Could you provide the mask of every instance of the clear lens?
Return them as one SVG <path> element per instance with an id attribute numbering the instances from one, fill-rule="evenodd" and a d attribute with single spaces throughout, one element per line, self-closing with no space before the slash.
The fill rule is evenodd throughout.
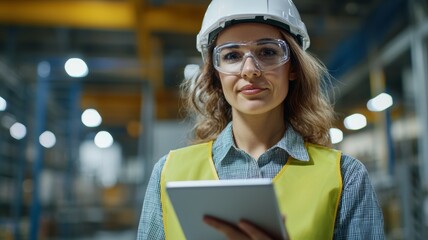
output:
<path id="1" fill-rule="evenodd" d="M 253 42 L 226 43 L 215 47 L 213 51 L 213 59 L 214 67 L 220 72 L 228 74 L 237 74 L 241 73 L 242 68 L 247 58 L 252 56 L 258 68 L 262 71 L 268 71 L 284 64 L 289 60 L 289 48 L 285 41 L 280 39 L 272 39 L 270 40 L 265 40 Z"/>

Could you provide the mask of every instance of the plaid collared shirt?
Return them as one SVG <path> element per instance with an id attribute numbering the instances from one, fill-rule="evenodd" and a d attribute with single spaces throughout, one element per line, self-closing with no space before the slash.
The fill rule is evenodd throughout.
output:
<path id="1" fill-rule="evenodd" d="M 383 216 L 366 169 L 361 162 L 342 153 L 341 168 L 343 184 L 342 194 L 337 214 L 334 232 L 334 239 L 384 239 Z M 309 156 L 305 148 L 303 138 L 289 126 L 283 137 L 278 143 L 263 154 L 256 160 L 234 145 L 231 122 L 217 138 L 213 144 L 213 160 L 220 179 L 270 178 L 274 178 L 285 164 L 289 156 L 302 161 L 309 161 Z M 147 188 L 138 229 L 137 240 L 150 240 L 165 239 L 160 198 L 160 178 L 162 169 L 166 160 L 165 155 L 155 165 Z"/>

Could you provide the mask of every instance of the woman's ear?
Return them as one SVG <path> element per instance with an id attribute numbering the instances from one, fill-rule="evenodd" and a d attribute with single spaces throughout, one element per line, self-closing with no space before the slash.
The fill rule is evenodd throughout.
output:
<path id="1" fill-rule="evenodd" d="M 291 67 L 290 69 L 289 76 L 289 81 L 293 81 L 297 79 L 297 72 L 295 67 Z"/>
<path id="2" fill-rule="evenodd" d="M 297 73 L 293 71 L 294 72 L 290 72 L 289 79 L 289 81 L 293 81 L 297 79 Z"/>

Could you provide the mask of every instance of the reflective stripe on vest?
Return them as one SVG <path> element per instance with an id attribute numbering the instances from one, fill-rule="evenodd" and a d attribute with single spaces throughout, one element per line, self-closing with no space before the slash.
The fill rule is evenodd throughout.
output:
<path id="1" fill-rule="evenodd" d="M 296 160 L 290 157 L 285 165 L 273 180 L 281 212 L 286 216 L 286 227 L 291 239 L 295 240 L 304 239 L 332 239 L 337 210 L 340 199 L 342 187 L 342 180 L 340 170 L 340 161 L 341 155 L 339 151 L 312 144 L 306 143 L 306 148 L 311 159 L 307 162 Z M 166 182 L 173 181 L 196 180 L 219 180 L 212 158 L 212 141 L 171 151 L 168 156 L 161 174 L 161 199 L 165 236 L 167 240 L 186 239 L 165 190 Z"/>

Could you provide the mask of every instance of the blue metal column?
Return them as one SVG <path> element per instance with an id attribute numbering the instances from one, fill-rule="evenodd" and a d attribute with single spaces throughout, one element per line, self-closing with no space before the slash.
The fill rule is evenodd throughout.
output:
<path id="1" fill-rule="evenodd" d="M 14 200 L 12 204 L 13 228 L 14 240 L 21 240 L 21 226 L 20 224 L 22 215 L 23 197 L 23 188 L 24 174 L 26 166 L 25 161 L 25 152 L 20 150 L 17 157 L 19 161 L 15 167 L 15 177 L 16 175 L 15 184 L 15 195 Z M 25 149 L 26 141 L 19 141 L 19 149 Z M 28 123 L 28 117 L 23 121 Z M 23 109 L 24 113 L 27 109 Z M 24 105 L 27 106 L 27 104 Z"/>
<path id="2" fill-rule="evenodd" d="M 154 127 L 155 109 L 154 92 L 153 88 L 148 80 L 142 80 L 141 102 L 141 108 L 140 123 L 143 130 L 140 134 L 138 146 L 138 159 L 143 162 L 144 171 L 144 175 L 143 180 L 139 184 L 143 188 L 138 188 L 137 201 L 142 203 L 146 189 L 147 183 L 151 173 L 154 164 L 153 157 L 153 145 Z M 142 210 L 139 207 L 137 210 L 138 211 Z"/>
<path id="3" fill-rule="evenodd" d="M 74 198 L 73 185 L 74 169 L 75 171 L 76 162 L 78 159 L 78 154 L 80 138 L 80 113 L 81 85 L 81 81 L 75 81 L 71 83 L 69 95 L 70 99 L 70 105 L 69 107 L 70 111 L 70 115 L 68 121 L 68 133 L 70 134 L 68 137 L 68 147 L 69 145 L 68 153 L 69 157 L 68 160 L 68 164 L 65 185 L 66 192 L 65 196 L 70 203 L 73 203 Z"/>
<path id="4" fill-rule="evenodd" d="M 47 96 L 49 92 L 49 77 L 42 77 L 38 76 L 36 89 L 35 110 L 35 124 L 33 136 L 33 140 L 32 144 L 34 145 L 35 153 L 35 158 L 33 163 L 32 176 L 33 180 L 32 187 L 32 199 L 30 216 L 31 218 L 29 240 L 37 240 L 39 235 L 40 220 L 41 208 L 39 192 L 40 184 L 40 176 L 43 166 L 44 150 L 40 144 L 38 139 L 41 134 L 45 129 L 46 123 L 46 117 L 47 113 L 46 108 L 47 100 Z"/>
<path id="5" fill-rule="evenodd" d="M 66 173 L 64 176 L 64 188 L 65 204 L 67 208 L 75 207 L 75 197 L 74 192 L 73 181 L 75 174 L 76 161 L 78 160 L 78 154 L 80 131 L 80 123 L 79 119 L 80 115 L 81 84 L 80 81 L 74 81 L 70 84 L 69 97 L 69 105 L 70 113 L 67 120 L 67 136 L 67 166 Z M 59 233 L 60 239 L 71 239 L 72 237 L 71 226 L 70 228 L 68 220 L 61 223 Z"/>

